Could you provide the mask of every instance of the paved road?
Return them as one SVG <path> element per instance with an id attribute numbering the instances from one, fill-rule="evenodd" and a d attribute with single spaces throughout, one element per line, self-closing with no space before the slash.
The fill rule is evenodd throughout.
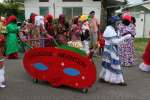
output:
<path id="1" fill-rule="evenodd" d="M 148 73 L 141 72 L 137 67 L 137 66 L 130 68 L 123 68 L 125 79 L 127 81 L 128 85 L 127 87 L 115 86 L 114 86 L 107 84 L 96 82 L 94 86 L 89 90 L 88 94 L 83 94 L 76 90 L 63 87 L 61 88 L 54 88 L 49 85 L 49 84 L 42 82 L 38 84 L 34 84 L 31 79 L 25 71 L 21 63 L 21 60 L 13 60 L 11 61 L 6 61 L 6 71 L 7 83 L 8 87 L 5 89 L 0 89 L 0 100 L 150 100 L 150 74 Z M 97 65 L 97 69 L 99 73 L 100 69 Z M 139 64 L 140 60 L 137 60 L 137 64 Z"/>

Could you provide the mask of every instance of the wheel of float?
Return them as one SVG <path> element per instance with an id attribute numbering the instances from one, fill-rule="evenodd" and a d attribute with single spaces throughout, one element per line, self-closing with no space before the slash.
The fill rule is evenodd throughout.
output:
<path id="1" fill-rule="evenodd" d="M 82 89 L 82 93 L 83 93 L 87 94 L 88 93 L 88 89 L 84 88 L 86 89 Z"/>
<path id="2" fill-rule="evenodd" d="M 33 79 L 33 83 L 38 83 L 40 81 L 37 79 Z"/>

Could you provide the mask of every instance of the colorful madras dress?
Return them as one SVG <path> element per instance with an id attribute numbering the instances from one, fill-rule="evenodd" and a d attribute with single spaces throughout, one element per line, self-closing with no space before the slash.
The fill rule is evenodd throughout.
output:
<path id="1" fill-rule="evenodd" d="M 124 66 L 131 66 L 135 64 L 135 55 L 134 40 L 134 36 L 136 35 L 135 30 L 135 26 L 132 24 L 131 24 L 127 26 L 123 24 L 120 24 L 118 28 L 119 30 L 120 36 L 124 36 L 128 34 L 131 34 L 132 37 L 126 40 L 119 45 L 119 56 L 121 61 L 121 65 Z"/>
<path id="2" fill-rule="evenodd" d="M 100 79 L 105 80 L 103 81 L 115 84 L 123 84 L 124 82 L 122 70 L 120 65 L 120 61 L 118 53 L 118 44 L 124 40 L 130 37 L 132 35 L 127 35 L 123 37 L 119 38 L 117 37 L 117 33 L 116 33 L 114 28 L 111 26 L 107 26 L 106 30 L 104 32 L 105 43 L 104 50 L 102 58 L 102 69 L 99 75 Z"/>

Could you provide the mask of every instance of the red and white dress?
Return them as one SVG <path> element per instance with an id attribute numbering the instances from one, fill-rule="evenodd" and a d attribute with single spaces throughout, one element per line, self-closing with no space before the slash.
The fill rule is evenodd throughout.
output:
<path id="1" fill-rule="evenodd" d="M 139 68 L 143 71 L 150 72 L 150 39 L 143 55 L 143 61 L 140 65 Z"/>

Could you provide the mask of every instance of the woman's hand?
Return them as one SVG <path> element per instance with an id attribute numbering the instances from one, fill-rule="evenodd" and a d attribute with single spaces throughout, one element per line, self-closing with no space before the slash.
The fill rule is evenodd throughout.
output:
<path id="1" fill-rule="evenodd" d="M 53 36 L 52 36 L 48 34 L 46 34 L 46 37 L 49 39 L 53 39 Z"/>

